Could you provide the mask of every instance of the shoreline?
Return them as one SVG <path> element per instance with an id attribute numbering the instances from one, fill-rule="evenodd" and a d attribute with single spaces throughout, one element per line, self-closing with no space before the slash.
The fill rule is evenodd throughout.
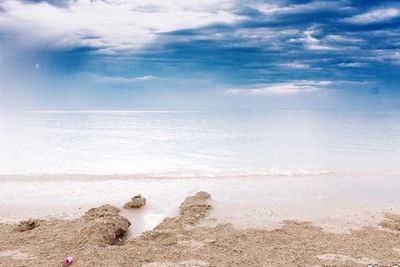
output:
<path id="1" fill-rule="evenodd" d="M 140 222 L 132 226 L 132 233 L 136 236 L 147 230 L 151 230 L 166 217 L 177 215 L 179 205 L 186 196 L 200 190 L 208 191 L 214 196 L 213 201 L 214 208 L 210 213 L 210 218 L 219 223 L 232 223 L 235 227 L 244 228 L 277 229 L 286 220 L 310 221 L 331 232 L 344 232 L 362 227 L 375 225 L 381 221 L 385 212 L 400 214 L 400 197 L 396 189 L 400 187 L 400 179 L 390 179 L 393 177 L 365 177 L 361 181 L 358 177 L 322 176 L 298 176 L 294 177 L 280 176 L 261 177 L 204 179 L 205 178 L 127 179 L 88 179 L 44 179 L 40 177 L 18 180 L 0 180 L 0 222 L 13 223 L 30 218 L 50 219 L 75 219 L 82 215 L 87 209 L 105 204 L 109 204 L 119 207 L 133 195 L 140 193 L 148 198 L 149 202 L 142 210 L 133 212 L 123 211 L 123 215 L 130 219 L 134 219 Z"/>
<path id="2" fill-rule="evenodd" d="M 242 172 L 238 171 L 215 173 L 189 173 L 172 173 L 131 173 L 133 174 L 125 173 L 90 173 L 86 174 L 82 173 L 59 173 L 43 174 L 39 173 L 15 174 L 0 174 L 0 181 L 12 181 L 53 180 L 79 180 L 77 181 L 86 180 L 166 180 L 209 179 L 270 179 L 293 178 L 320 178 L 320 179 L 332 177 L 340 178 L 349 178 L 353 179 L 358 178 L 375 178 L 384 177 L 382 178 L 396 177 L 400 178 L 400 173 L 386 171 L 378 172 L 364 171 L 366 172 L 346 170 L 346 171 L 320 170 L 284 169 L 279 169 L 275 170 L 271 170 L 255 172 Z"/>

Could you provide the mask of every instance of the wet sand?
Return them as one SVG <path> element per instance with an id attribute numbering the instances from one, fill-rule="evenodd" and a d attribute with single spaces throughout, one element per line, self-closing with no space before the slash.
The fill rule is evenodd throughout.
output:
<path id="1" fill-rule="evenodd" d="M 282 226 L 273 230 L 261 229 L 239 229 L 230 224 L 213 223 L 209 216 L 212 206 L 209 193 L 200 192 L 188 198 L 179 206 L 179 213 L 176 217 L 166 218 L 152 230 L 144 232 L 140 236 L 126 240 L 126 231 L 129 225 L 128 220 L 119 214 L 119 209 L 109 205 L 87 211 L 82 217 L 70 220 L 39 220 L 35 229 L 20 232 L 16 224 L 0 224 L 0 266 L 61 266 L 62 259 L 67 256 L 73 256 L 75 260 L 74 266 L 366 266 L 371 263 L 381 266 L 391 266 L 399 263 L 400 255 L 400 216 L 385 213 L 385 220 L 376 226 L 366 226 L 340 234 L 327 231 L 309 222 L 293 221 L 284 221 Z"/>

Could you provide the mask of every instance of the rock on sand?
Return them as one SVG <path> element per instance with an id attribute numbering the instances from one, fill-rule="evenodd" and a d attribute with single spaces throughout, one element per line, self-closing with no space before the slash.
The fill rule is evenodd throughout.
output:
<path id="1" fill-rule="evenodd" d="M 127 209 L 132 208 L 139 208 L 145 205 L 146 203 L 146 199 L 139 194 L 135 196 L 130 200 L 130 201 L 125 204 L 124 205 L 123 207 Z"/>

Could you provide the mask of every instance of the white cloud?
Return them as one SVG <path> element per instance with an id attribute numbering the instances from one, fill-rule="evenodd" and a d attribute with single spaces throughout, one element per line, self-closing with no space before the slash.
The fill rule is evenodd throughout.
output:
<path id="1" fill-rule="evenodd" d="M 345 36 L 334 34 L 336 35 L 327 35 L 325 38 L 326 40 L 335 42 L 346 43 L 359 43 L 363 41 L 362 39 L 358 38 L 356 38 Z"/>
<path id="2" fill-rule="evenodd" d="M 309 50 L 325 51 L 323 50 L 328 51 L 337 50 L 339 49 L 328 45 L 312 44 L 310 44 L 305 47 Z"/>
<path id="3" fill-rule="evenodd" d="M 250 95 L 248 96 L 255 95 L 253 96 L 262 95 L 290 95 L 302 93 L 308 93 L 317 91 L 327 87 L 333 83 L 330 81 L 310 81 L 304 80 L 306 81 L 294 81 L 283 83 L 279 83 L 266 85 L 261 87 L 251 88 L 236 88 L 226 89 L 224 92 L 229 95 Z"/>
<path id="4" fill-rule="evenodd" d="M 111 53 L 123 51 L 132 52 L 155 40 L 159 33 L 199 27 L 217 23 L 233 23 L 244 18 L 234 14 L 235 0 L 193 0 L 189 2 L 177 0 L 154 0 L 150 2 L 146 0 L 111 0 L 103 1 L 81 0 L 69 0 L 67 5 L 63 7 L 52 5 L 46 2 L 30 3 L 14 0 L 3 0 L 0 5 L 4 11 L 0 19 L 0 28 L 14 31 L 29 37 L 32 41 L 43 40 L 49 44 L 59 47 L 87 46 L 99 48 L 101 53 Z"/>
<path id="5" fill-rule="evenodd" d="M 258 47 L 262 49 L 265 48 L 269 50 L 280 50 L 284 48 L 282 42 L 290 37 L 299 33 L 300 31 L 296 29 L 279 29 L 279 30 L 271 28 L 239 28 L 231 32 L 227 32 L 220 34 L 221 39 L 227 39 L 231 38 L 235 39 L 235 42 L 232 42 L 228 45 L 233 47 L 237 46 L 240 47 L 247 46 Z M 208 35 L 207 38 L 211 38 Z"/>
<path id="6" fill-rule="evenodd" d="M 381 22 L 390 20 L 400 16 L 400 8 L 390 7 L 392 8 L 385 8 L 373 10 L 362 14 L 356 15 L 352 17 L 344 19 L 344 21 L 357 24 L 367 24 Z"/>
<path id="7" fill-rule="evenodd" d="M 360 68 L 368 66 L 369 64 L 365 62 L 352 62 L 350 63 L 342 63 L 338 64 L 339 67 L 350 68 Z"/>
<path id="8" fill-rule="evenodd" d="M 251 7 L 267 15 L 269 14 L 286 13 L 303 13 L 316 11 L 318 10 L 347 9 L 346 5 L 347 1 L 314 1 L 304 4 L 293 4 L 284 6 L 276 4 L 268 3 L 255 3 L 248 5 Z"/>
<path id="9" fill-rule="evenodd" d="M 145 76 L 135 77 L 120 77 L 102 76 L 96 76 L 94 77 L 96 81 L 100 82 L 111 83 L 130 83 L 140 81 L 149 81 L 157 79 L 158 78 L 152 75 L 143 75 Z"/>
<path id="10" fill-rule="evenodd" d="M 294 69 L 309 69 L 310 67 L 310 65 L 308 64 L 306 64 L 298 62 L 292 62 L 290 63 L 286 63 L 279 65 L 282 67 Z"/>
<path id="11" fill-rule="evenodd" d="M 339 50 L 339 48 L 324 43 L 320 40 L 314 37 L 313 38 L 313 34 L 317 32 L 313 29 L 310 29 L 303 32 L 304 36 L 304 37 L 299 38 L 295 38 L 289 39 L 289 42 L 295 43 L 298 42 L 303 43 L 304 47 L 309 50 L 324 51 L 330 51 Z"/>
<path id="12" fill-rule="evenodd" d="M 390 51 L 392 50 L 377 50 L 376 49 L 375 54 L 373 57 L 369 58 L 369 60 L 383 62 L 389 62 L 396 65 L 400 65 L 400 50 Z"/>
<path id="13" fill-rule="evenodd" d="M 157 78 L 157 77 L 150 75 L 146 75 L 141 77 L 137 77 L 134 79 L 139 80 L 147 81 L 152 80 L 158 79 Z"/>

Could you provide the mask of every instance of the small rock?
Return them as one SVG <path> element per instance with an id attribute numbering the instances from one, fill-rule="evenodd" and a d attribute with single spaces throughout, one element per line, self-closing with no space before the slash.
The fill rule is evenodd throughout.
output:
<path id="1" fill-rule="evenodd" d="M 123 207 L 127 209 L 132 208 L 139 208 L 145 205 L 146 203 L 146 199 L 139 194 L 135 196 L 134 196 L 130 201 L 125 204 L 124 205 Z"/>

